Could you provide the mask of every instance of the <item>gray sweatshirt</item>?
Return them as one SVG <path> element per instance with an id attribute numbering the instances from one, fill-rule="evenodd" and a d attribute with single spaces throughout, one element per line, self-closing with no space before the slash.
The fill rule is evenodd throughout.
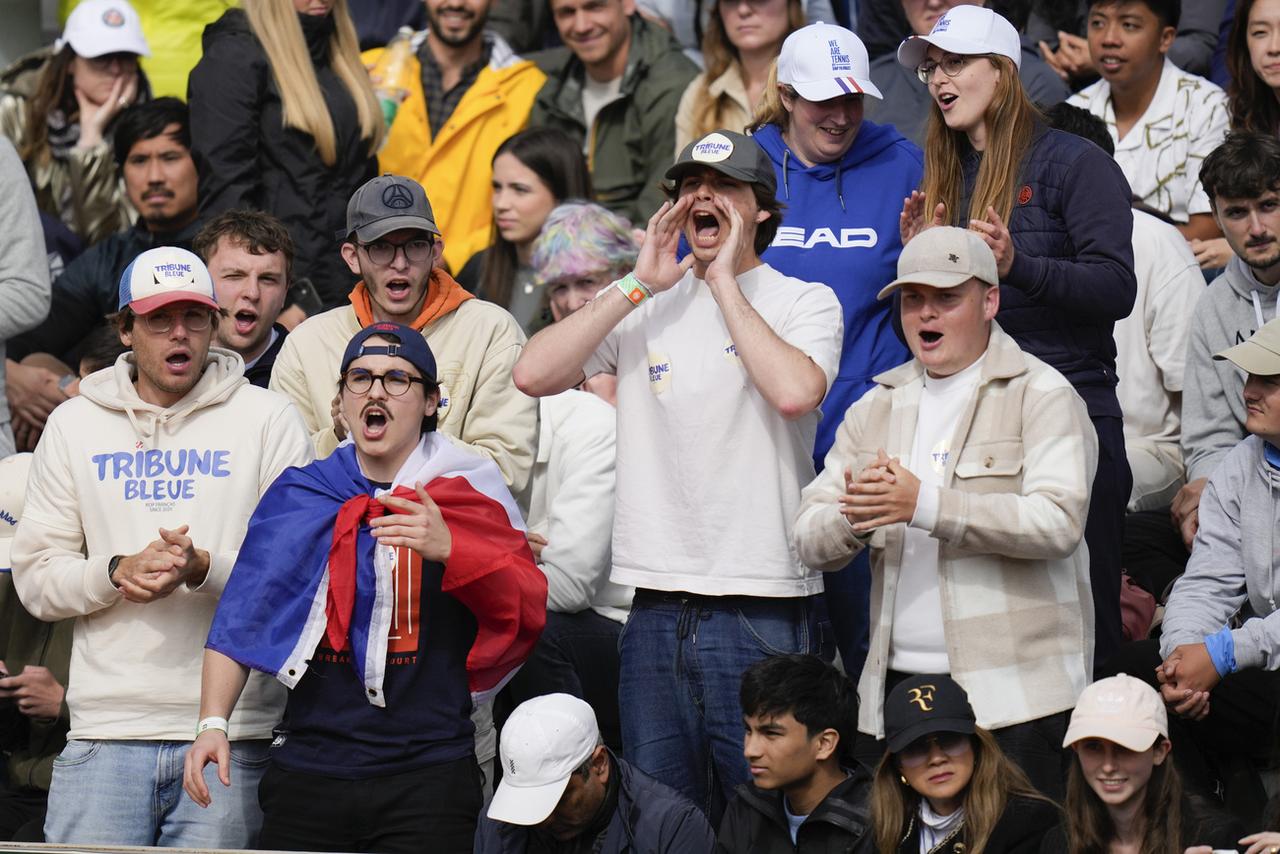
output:
<path id="1" fill-rule="evenodd" d="M 1248 339 L 1260 326 L 1276 317 L 1278 287 L 1260 284 L 1246 264 L 1234 256 L 1222 274 L 1201 294 L 1194 311 L 1187 348 L 1183 388 L 1181 441 L 1188 481 L 1209 477 L 1228 452 L 1245 436 L 1244 425 L 1246 415 L 1243 399 L 1244 373 L 1231 362 L 1213 360 L 1213 354 Z"/>
<path id="2" fill-rule="evenodd" d="M 1200 642 L 1221 630 L 1238 611 L 1243 619 L 1242 627 L 1232 630 L 1237 668 L 1280 669 L 1280 616 L 1277 612 L 1280 584 L 1276 568 L 1277 527 L 1280 523 L 1280 473 L 1264 460 L 1264 441 L 1251 435 L 1227 453 L 1208 481 L 1199 506 L 1199 528 L 1185 573 L 1176 581 L 1167 605 L 1162 627 L 1161 654 L 1167 657 L 1177 645 Z"/>
<path id="3" fill-rule="evenodd" d="M 10 423 L 10 414 L 5 393 L 5 341 L 36 326 L 44 320 L 50 308 L 51 289 L 47 255 L 36 203 L 24 168 L 12 144 L 6 139 L 0 137 L 0 458 L 14 453 L 14 444 Z"/>

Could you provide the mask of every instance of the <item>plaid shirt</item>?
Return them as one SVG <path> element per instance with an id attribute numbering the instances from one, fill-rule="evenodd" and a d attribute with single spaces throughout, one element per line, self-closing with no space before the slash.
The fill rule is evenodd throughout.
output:
<path id="1" fill-rule="evenodd" d="M 939 542 L 938 575 L 947 650 L 952 675 L 969 693 L 979 725 L 989 729 L 1021 723 L 1071 708 L 1090 678 L 1094 631 L 1087 548 L 1082 537 L 1097 458 L 1097 439 L 1083 402 L 1060 373 L 1024 351 L 994 322 L 979 384 L 957 427 L 956 438 L 938 493 L 938 516 L 931 533 Z M 878 384 L 847 411 L 822 472 L 804 491 L 793 538 L 803 563 L 829 572 L 840 568 L 865 546 L 872 548 L 871 643 L 860 681 L 860 730 L 883 738 L 883 698 L 905 524 L 885 525 L 866 537 L 856 535 L 837 507 L 846 467 L 856 473 L 876 459 L 878 447 L 891 456 L 907 457 L 912 449 L 923 382 L 922 365 L 916 360 L 875 377 Z"/>
<path id="2" fill-rule="evenodd" d="M 480 73 L 489 63 L 494 41 L 490 34 L 484 33 L 482 55 L 473 63 L 465 67 L 457 84 L 446 92 L 443 87 L 442 71 L 430 49 L 429 40 L 423 39 L 418 54 L 421 70 L 421 78 L 431 136 L 433 140 L 457 107 L 468 89 L 474 84 Z"/>

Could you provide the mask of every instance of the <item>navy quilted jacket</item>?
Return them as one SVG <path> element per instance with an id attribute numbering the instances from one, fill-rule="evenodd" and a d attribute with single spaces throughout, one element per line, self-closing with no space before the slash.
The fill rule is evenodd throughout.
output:
<path id="1" fill-rule="evenodd" d="M 1088 140 L 1040 126 L 1024 159 L 1009 224 L 1016 252 L 1011 270 L 1001 283 L 1001 303 L 997 320 L 1021 347 L 1057 369 L 1071 382 L 1088 406 L 1090 417 L 1122 416 L 1118 401 L 1113 324 L 1131 313 L 1136 297 L 1132 241 L 1131 192 L 1123 173 L 1111 157 Z M 970 150 L 964 156 L 965 190 L 958 209 L 967 213 L 981 155 Z"/>

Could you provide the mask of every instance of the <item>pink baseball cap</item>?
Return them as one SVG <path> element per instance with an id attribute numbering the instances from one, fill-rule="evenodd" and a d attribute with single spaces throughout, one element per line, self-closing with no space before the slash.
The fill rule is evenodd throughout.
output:
<path id="1" fill-rule="evenodd" d="M 145 315 L 174 302 L 194 302 L 215 310 L 219 309 L 211 277 L 204 262 L 192 252 L 176 247 L 149 248 L 132 261 L 122 275 L 119 286 L 118 311 L 130 306 L 135 314 Z"/>
<path id="2" fill-rule="evenodd" d="M 1158 692 L 1145 682 L 1124 673 L 1093 682 L 1082 692 L 1073 711 L 1063 743 L 1064 749 L 1085 738 L 1102 738 L 1134 751 L 1145 751 L 1152 747 L 1158 738 L 1168 736 L 1167 710 Z"/>

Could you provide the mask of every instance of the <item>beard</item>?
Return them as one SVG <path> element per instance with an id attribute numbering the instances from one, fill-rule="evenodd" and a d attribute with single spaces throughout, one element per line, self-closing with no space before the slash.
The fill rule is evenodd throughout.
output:
<path id="1" fill-rule="evenodd" d="M 430 31 L 442 43 L 450 47 L 456 48 L 466 46 L 479 36 L 485 25 L 487 18 L 487 13 L 474 14 L 467 27 L 459 35 L 446 32 L 440 23 L 437 11 L 433 11 L 428 3 L 426 7 L 426 14 Z M 452 7 L 458 11 L 469 14 L 468 10 Z"/>

